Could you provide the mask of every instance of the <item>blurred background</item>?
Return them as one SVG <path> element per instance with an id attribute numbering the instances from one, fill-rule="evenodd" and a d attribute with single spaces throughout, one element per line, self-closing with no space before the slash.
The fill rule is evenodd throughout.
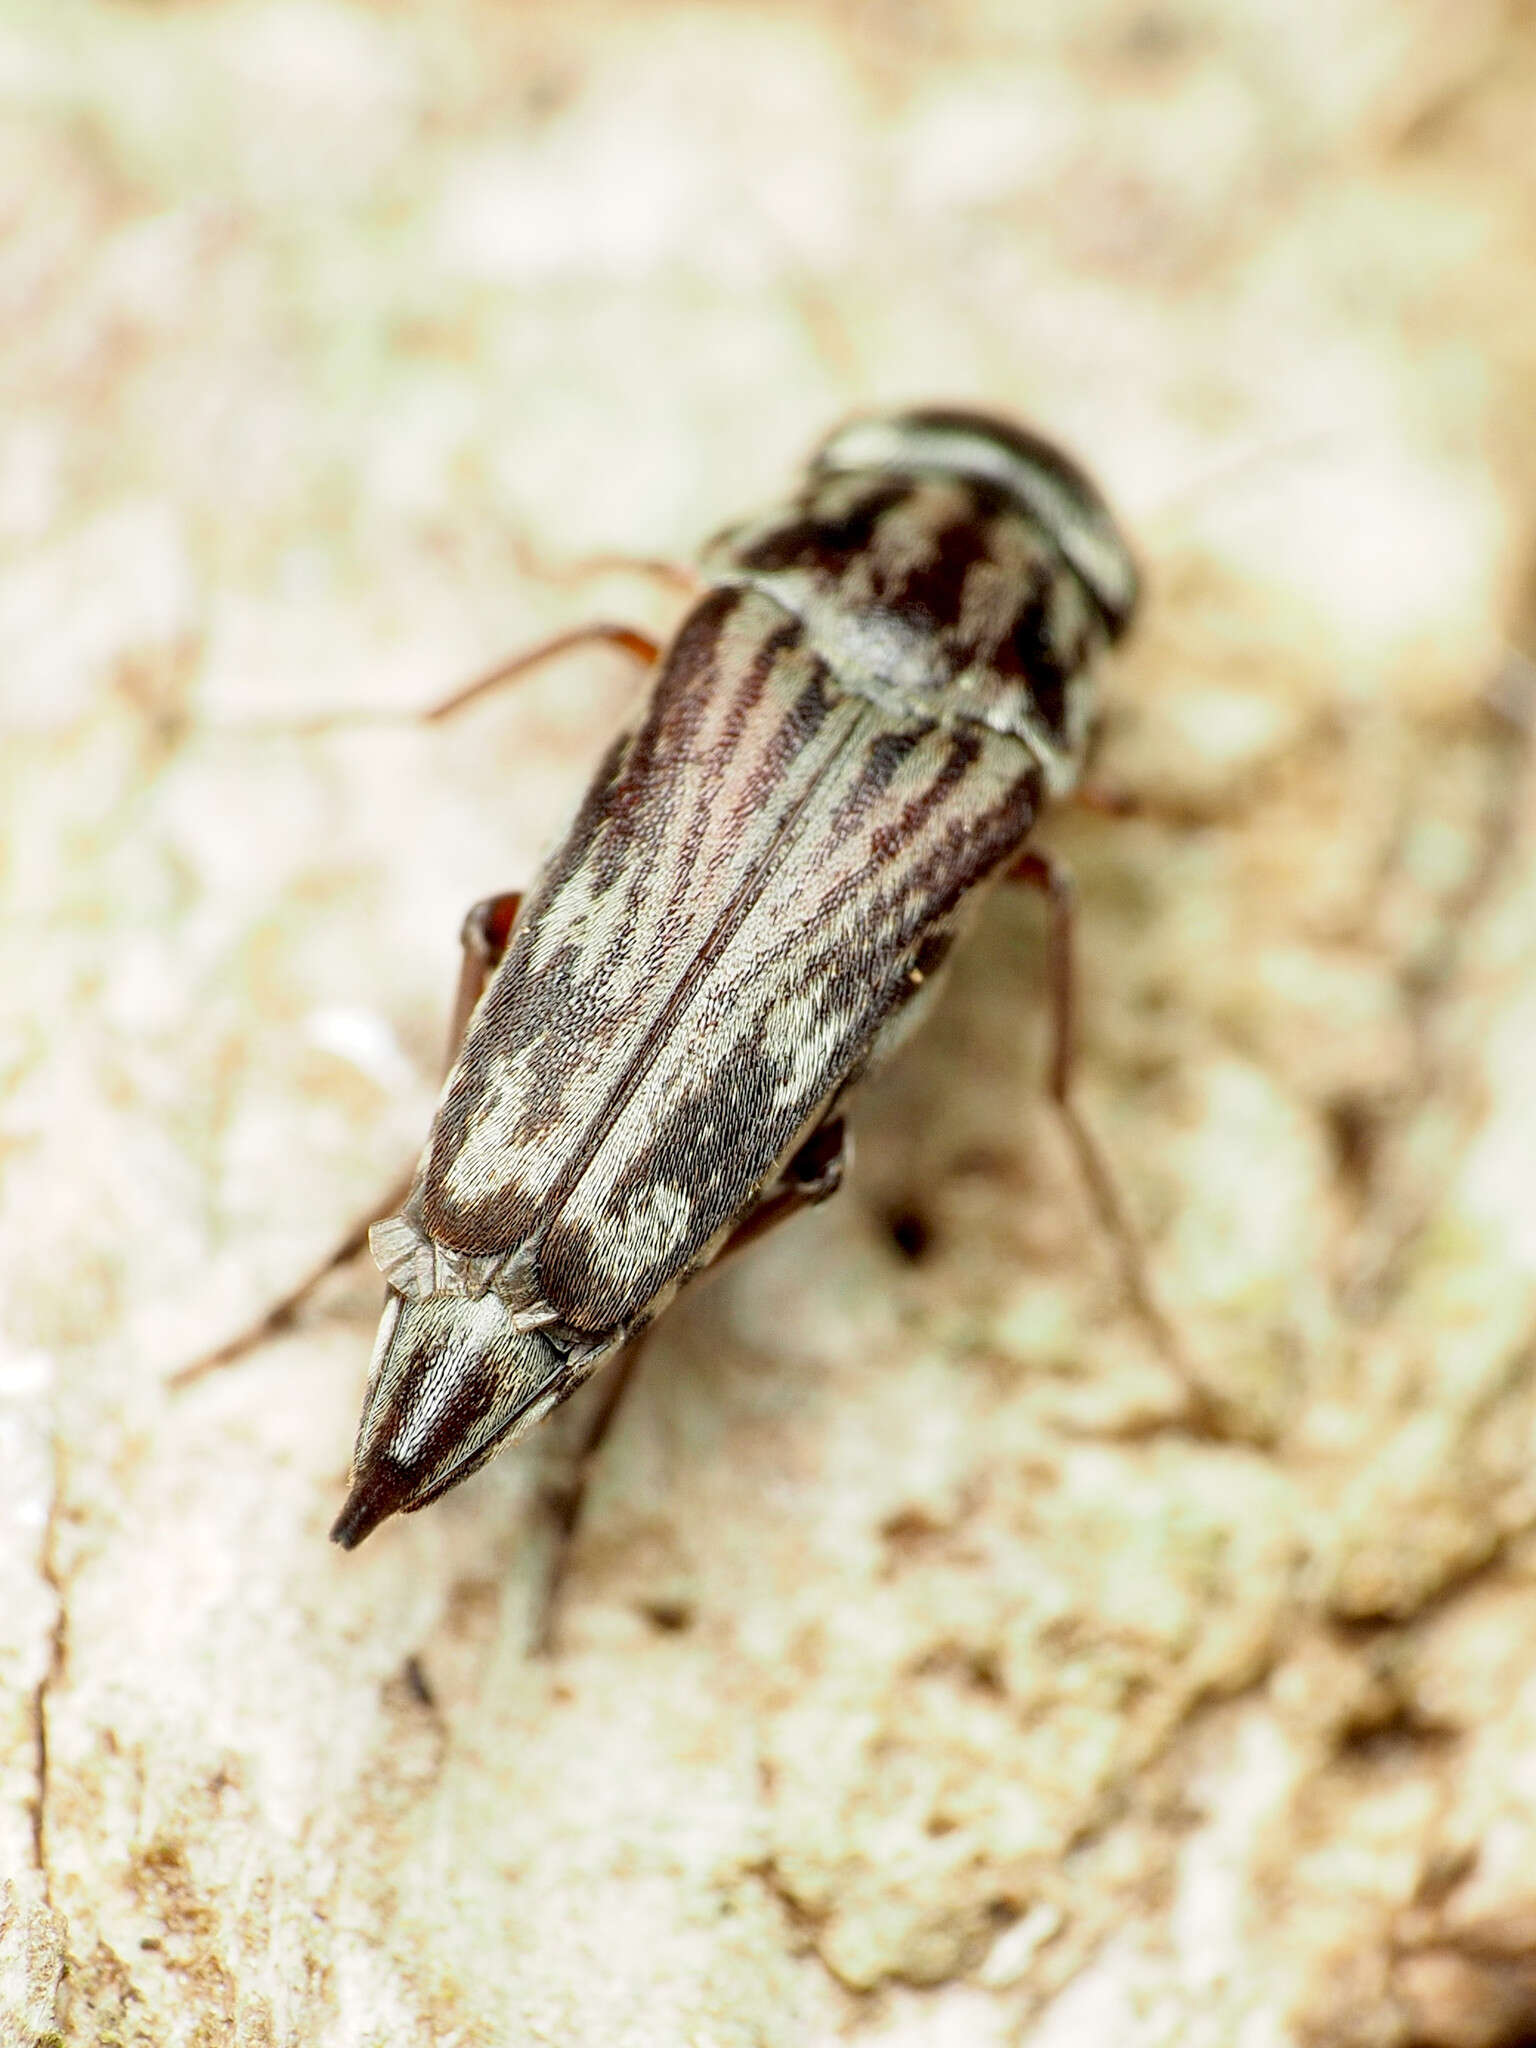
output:
<path id="1" fill-rule="evenodd" d="M 0 2041 L 737 2045 L 1514 2048 L 1536 2036 L 1536 920 L 1530 756 L 1536 358 L 1536 11 L 1522 0 L 726 3 L 722 0 L 0 0 Z M 289 1330 L 189 1382 L 178 1371 L 249 1324 L 378 1200 L 426 1134 L 466 908 L 531 877 L 638 687 L 617 655 L 580 655 L 438 728 L 410 717 L 522 643 L 599 615 L 670 631 L 682 602 L 663 579 L 592 557 L 676 560 L 786 487 L 811 444 L 851 410 L 927 399 L 1009 411 L 1065 443 L 1103 483 L 1147 570 L 1147 608 L 1106 688 L 1105 773 L 1146 800 L 1142 817 L 1051 825 L 1081 884 L 1081 1087 L 1182 1348 L 1231 1421 L 1223 1442 L 1189 1433 L 1177 1372 L 1137 1316 L 1046 1102 L 1039 906 L 991 903 L 930 1029 L 861 1100 L 851 1184 L 679 1303 L 648 1353 L 583 1518 L 554 1661 L 526 1654 L 541 1562 L 538 1441 L 347 1559 L 329 1548 L 378 1300 L 372 1269 L 347 1268 Z"/>

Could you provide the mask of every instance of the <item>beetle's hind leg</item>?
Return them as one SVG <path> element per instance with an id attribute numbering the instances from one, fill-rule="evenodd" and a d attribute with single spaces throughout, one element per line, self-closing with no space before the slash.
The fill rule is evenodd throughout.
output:
<path id="1" fill-rule="evenodd" d="M 314 1294 L 331 1275 L 354 1260 L 366 1247 L 372 1223 L 401 1206 L 411 1186 L 408 1178 L 394 1184 L 384 1202 L 352 1226 L 324 1258 L 250 1324 L 233 1337 L 172 1372 L 165 1383 L 174 1390 L 182 1388 L 216 1370 L 236 1362 L 290 1326 Z"/>
<path id="2" fill-rule="evenodd" d="M 399 1209 L 409 1193 L 411 1177 L 407 1175 L 393 1183 L 383 1198 L 346 1232 L 323 1259 L 249 1325 L 229 1340 L 174 1371 L 167 1384 L 179 1388 L 234 1362 L 290 1326 L 328 1276 L 350 1263 L 366 1248 L 372 1224 Z M 522 899 L 518 892 L 504 892 L 478 902 L 467 915 L 461 930 L 462 960 L 449 1037 L 446 1066 L 452 1066 L 476 1003 L 505 953 Z"/>
<path id="3" fill-rule="evenodd" d="M 535 1594 L 529 1653 L 540 1658 L 555 1653 L 561 1600 L 588 1491 L 600 1451 L 612 1429 L 649 1334 L 649 1326 L 635 1335 L 600 1373 L 591 1411 L 580 1414 L 581 1429 L 576 1441 L 544 1455 L 550 1459 L 540 1485 L 540 1504 L 550 1525 L 550 1547 Z"/>
<path id="4" fill-rule="evenodd" d="M 1028 848 L 1008 870 L 1007 878 L 1041 892 L 1047 904 L 1047 968 L 1051 1013 L 1051 1054 L 1048 1073 L 1049 1091 L 1095 1209 L 1116 1252 L 1124 1294 L 1163 1357 L 1174 1368 L 1186 1388 L 1189 1424 L 1202 1434 L 1227 1435 L 1215 1397 L 1208 1391 L 1178 1332 L 1159 1303 L 1149 1274 L 1144 1244 L 1126 1210 L 1105 1155 L 1077 1107 L 1072 1092 L 1076 1018 L 1074 947 L 1075 892 L 1069 871 L 1041 849 Z"/>

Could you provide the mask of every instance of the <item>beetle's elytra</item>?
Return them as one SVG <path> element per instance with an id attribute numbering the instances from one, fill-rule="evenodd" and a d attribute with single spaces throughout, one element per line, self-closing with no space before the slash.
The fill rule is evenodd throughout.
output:
<path id="1" fill-rule="evenodd" d="M 1001 419 L 936 408 L 854 420 L 821 446 L 792 500 L 719 536 L 702 557 L 708 587 L 663 654 L 641 717 L 609 748 L 569 829 L 516 918 L 451 1071 L 408 1200 L 371 1238 L 389 1288 L 354 1453 L 353 1487 L 332 1534 L 350 1548 L 390 1514 L 426 1505 L 543 1417 L 655 1317 L 679 1287 L 735 1237 L 837 1185 L 845 1092 L 922 1009 L 955 934 L 985 887 L 1017 861 L 1045 800 L 1067 793 L 1082 770 L 1097 655 L 1126 629 L 1138 591 L 1134 565 L 1099 494 L 1079 469 L 1047 442 Z"/>

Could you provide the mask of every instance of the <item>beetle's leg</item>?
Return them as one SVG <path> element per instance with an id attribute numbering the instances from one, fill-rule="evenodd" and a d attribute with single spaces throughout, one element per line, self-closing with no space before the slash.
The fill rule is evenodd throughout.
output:
<path id="1" fill-rule="evenodd" d="M 409 1177 L 394 1186 L 383 1209 L 373 1210 L 355 1224 L 322 1260 L 252 1323 L 221 1345 L 170 1373 L 165 1384 L 177 1390 L 245 1356 L 290 1325 L 315 1291 L 334 1272 L 351 1262 L 367 1245 L 372 1223 L 400 1206 L 410 1189 Z"/>
<path id="2" fill-rule="evenodd" d="M 661 655 L 661 643 L 635 627 L 598 620 L 557 634 L 500 663 L 421 714 L 428 723 L 450 717 L 492 691 L 522 678 L 543 664 L 583 645 L 608 644 L 619 648 L 651 667 Z"/>
<path id="3" fill-rule="evenodd" d="M 827 1200 L 840 1189 L 851 1153 L 851 1144 L 841 1115 L 828 1118 L 809 1136 L 786 1166 L 778 1181 L 732 1230 L 716 1257 L 717 1261 L 757 1240 L 780 1222 L 806 1208 Z"/>
<path id="4" fill-rule="evenodd" d="M 1129 818 L 1143 815 L 1145 810 L 1144 800 L 1116 783 L 1096 782 L 1081 782 L 1072 792 L 1068 800 L 1074 808 L 1085 810 L 1095 815 L 1116 818 Z"/>
<path id="5" fill-rule="evenodd" d="M 1071 1091 L 1076 1019 L 1076 1000 L 1073 927 L 1075 896 L 1071 875 L 1061 863 L 1039 849 L 1026 848 L 1008 870 L 1006 878 L 1040 891 L 1047 901 L 1047 971 L 1051 1009 L 1051 1053 L 1048 1071 L 1048 1089 L 1073 1145 L 1086 1184 L 1104 1224 L 1120 1248 L 1123 1282 L 1138 1312 L 1162 1340 L 1169 1332 L 1147 1284 L 1140 1243 L 1126 1216 L 1109 1168 L 1073 1101 Z"/>
<path id="6" fill-rule="evenodd" d="M 354 728 L 398 724 L 404 721 L 436 722 L 444 720 L 503 685 L 519 680 L 548 661 L 588 644 L 614 645 L 649 667 L 660 657 L 661 643 L 640 628 L 599 620 L 557 634 L 496 665 L 439 702 L 420 709 L 340 709 L 311 716 L 281 719 L 269 725 L 246 721 L 231 729 L 245 732 L 275 729 L 287 734 L 321 734 Z"/>
<path id="7" fill-rule="evenodd" d="M 235 1337 L 172 1373 L 168 1385 L 181 1387 L 245 1355 L 288 1326 L 322 1282 L 365 1250 L 372 1223 L 398 1210 L 407 1198 L 412 1178 L 408 1175 L 392 1185 L 386 1196 L 347 1232 L 320 1263 Z M 507 892 L 479 901 L 468 914 L 461 930 L 462 961 L 445 1065 L 452 1066 L 469 1019 L 485 985 L 503 957 L 521 901 L 517 892 Z"/>
<path id="8" fill-rule="evenodd" d="M 530 1635 L 530 1654 L 540 1657 L 551 1655 L 556 1648 L 560 1604 L 584 1504 L 599 1452 L 612 1428 L 625 1395 L 633 1383 L 636 1366 L 649 1334 L 649 1325 L 632 1337 L 615 1358 L 600 1371 L 596 1402 L 591 1412 L 581 1417 L 582 1427 L 578 1440 L 558 1453 L 559 1471 L 546 1477 L 541 1486 L 541 1504 L 551 1523 L 551 1550 L 538 1588 Z"/>
<path id="9" fill-rule="evenodd" d="M 1049 1072 L 1049 1089 L 1055 1104 L 1072 1118 L 1069 1101 L 1076 1011 L 1073 928 L 1074 890 L 1070 874 L 1064 866 L 1036 848 L 1026 848 L 1007 871 L 1007 879 L 1032 887 L 1046 896 L 1048 911 L 1048 976 L 1052 1014 L 1052 1051 Z M 1098 1174 L 1088 1175 L 1098 1200 Z"/>
<path id="10" fill-rule="evenodd" d="M 302 717 L 280 719 L 270 726 L 244 721 L 232 731 L 278 730 L 291 734 L 320 734 L 341 730 L 414 721 L 430 723 L 444 720 L 503 685 L 515 682 L 545 663 L 587 644 L 605 644 L 618 647 L 649 667 L 660 657 L 661 645 L 654 637 L 635 627 L 600 620 L 554 635 L 499 663 L 440 701 L 421 709 L 399 708 L 389 710 L 348 708 Z"/>
<path id="11" fill-rule="evenodd" d="M 1116 782 L 1094 779 L 1079 784 L 1066 800 L 1071 807 L 1097 816 L 1123 820 L 1137 819 L 1157 823 L 1174 830 L 1190 830 L 1211 824 L 1216 815 L 1210 806 L 1189 798 L 1138 792 Z"/>
<path id="12" fill-rule="evenodd" d="M 1074 891 L 1070 874 L 1063 865 L 1039 849 L 1027 848 L 1007 871 L 1007 878 L 1038 890 L 1046 897 L 1048 918 L 1047 943 L 1052 1032 L 1048 1087 L 1100 1220 L 1117 1250 L 1124 1292 L 1163 1356 L 1174 1366 L 1187 1387 L 1193 1423 L 1205 1430 L 1217 1431 L 1212 1403 L 1176 1332 L 1160 1306 L 1150 1282 L 1142 1243 L 1126 1212 L 1107 1161 L 1071 1096 L 1076 1010 L 1073 927 Z"/>
<path id="13" fill-rule="evenodd" d="M 539 1593 L 531 1639 L 532 1655 L 550 1655 L 556 1647 L 559 1604 L 595 1460 L 611 1429 L 624 1396 L 632 1385 L 638 1356 L 649 1334 L 649 1326 L 635 1335 L 603 1373 L 601 1404 L 588 1416 L 580 1443 L 563 1454 L 564 1473 L 544 1487 L 544 1503 L 553 1523 L 553 1548 Z M 816 1128 L 790 1160 L 775 1185 L 737 1225 L 716 1256 L 718 1260 L 762 1236 L 778 1222 L 837 1193 L 843 1179 L 850 1150 L 842 1116 L 833 1116 Z"/>
<path id="14" fill-rule="evenodd" d="M 409 1191 L 410 1178 L 392 1186 L 385 1203 L 351 1228 L 324 1260 L 241 1333 L 174 1372 L 167 1383 L 177 1388 L 236 1360 L 288 1325 L 318 1286 L 336 1269 L 350 1262 L 366 1246 L 371 1223 L 399 1208 Z M 596 622 L 553 636 L 492 669 L 421 715 L 429 722 L 445 719 L 499 686 L 519 679 L 544 662 L 584 644 L 595 642 L 616 645 L 650 666 L 660 657 L 660 643 L 637 629 L 607 622 Z M 474 905 L 461 931 L 463 956 L 453 1012 L 447 1065 L 451 1066 L 476 1003 L 504 953 L 521 900 L 515 892 L 507 892 Z M 316 728 L 346 720 L 306 721 Z"/>
<path id="15" fill-rule="evenodd" d="M 781 1180 L 790 1187 L 801 1204 L 817 1205 L 839 1192 L 851 1158 L 852 1145 L 842 1114 L 835 1114 L 825 1119 L 802 1144 L 786 1166 Z"/>

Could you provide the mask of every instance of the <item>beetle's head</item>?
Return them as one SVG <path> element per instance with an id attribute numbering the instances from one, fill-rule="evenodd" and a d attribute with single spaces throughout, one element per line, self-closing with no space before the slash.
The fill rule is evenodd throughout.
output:
<path id="1" fill-rule="evenodd" d="M 1092 598 L 1111 641 L 1123 634 L 1135 609 L 1139 584 L 1134 561 L 1100 493 L 1082 469 L 1052 443 L 1003 417 L 962 409 L 921 408 L 896 413 L 858 417 L 837 429 L 817 451 L 812 466 L 817 471 L 887 470 L 898 473 L 936 473 L 985 481 L 1007 492 L 1044 529 Z"/>

